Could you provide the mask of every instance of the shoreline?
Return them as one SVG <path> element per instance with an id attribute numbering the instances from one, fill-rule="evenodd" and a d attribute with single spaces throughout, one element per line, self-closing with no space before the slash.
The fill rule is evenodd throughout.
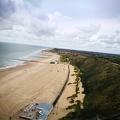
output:
<path id="1" fill-rule="evenodd" d="M 9 74 L 10 72 L 15 72 L 16 70 L 27 69 L 28 67 L 32 67 L 34 65 L 33 62 L 32 62 L 33 60 L 25 61 L 25 59 L 22 64 L 17 65 L 12 67 L 4 68 L 3 69 L 0 68 L 0 78 L 5 75 L 4 74 L 6 74 L 6 73 Z M 45 59 L 48 58 L 50 56 L 48 55 L 49 53 L 46 52 L 46 50 L 43 50 L 41 51 L 42 55 L 46 56 L 46 58 L 38 58 L 38 59 L 34 59 L 34 61 L 38 62 L 37 61 L 40 62 Z M 5 73 L 5 72 L 7 72 Z M 46 53 L 45 52 L 46 52 Z M 3 74 L 3 75 L 2 75 Z"/>
<path id="2" fill-rule="evenodd" d="M 44 55 L 44 52 L 49 50 L 50 49 L 46 49 L 44 50 L 38 50 L 26 56 L 27 57 L 23 56 L 26 58 L 20 58 L 12 60 L 13 61 L 18 61 L 18 63 L 11 65 L 10 65 L 3 67 L 0 68 L 0 72 L 1 70 L 5 70 L 9 69 L 23 66 L 27 64 L 27 62 L 38 61 L 45 58 L 45 57 L 49 57 L 46 55 Z M 36 56 L 37 54 L 37 58 Z M 32 56 L 33 55 L 35 56 Z"/>
<path id="3" fill-rule="evenodd" d="M 24 61 L 23 64 L 18 65 L 16 66 L 3 69 L 0 69 L 0 78 L 4 77 L 5 75 L 10 73 L 13 72 L 18 71 L 23 69 L 25 72 L 26 70 L 27 69 L 34 66 L 36 62 L 36 65 L 38 63 L 42 63 L 42 60 L 44 63 L 44 60 L 50 58 L 48 57 L 52 56 L 50 51 L 49 53 L 49 50 L 42 50 L 41 52 L 43 56 L 47 56 L 46 57 L 42 57 L 42 59 L 40 56 L 40 58 L 28 61 Z M 1 82 L 1 78 L 0 80 Z"/>
<path id="4" fill-rule="evenodd" d="M 65 64 L 50 64 L 50 61 L 55 60 L 59 60 L 59 55 L 53 53 L 47 52 L 43 53 L 46 55 L 48 55 L 48 57 L 43 59 L 38 60 L 35 62 L 26 62 L 26 65 L 20 66 L 14 68 L 10 68 L 5 70 L 0 70 L 0 99 L 0 119 L 4 120 L 8 120 L 10 116 L 14 119 L 19 119 L 18 117 L 21 112 L 21 110 L 23 110 L 25 106 L 29 104 L 33 101 L 39 102 L 45 102 L 52 103 L 55 99 L 56 97 L 59 93 L 64 84 L 68 72 L 67 65 Z"/>

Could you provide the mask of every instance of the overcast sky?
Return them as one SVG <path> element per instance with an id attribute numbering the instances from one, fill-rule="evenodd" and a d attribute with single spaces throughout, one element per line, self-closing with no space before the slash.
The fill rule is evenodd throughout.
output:
<path id="1" fill-rule="evenodd" d="M 0 41 L 7 42 L 12 42 L 30 44 L 38 45 L 43 46 L 54 47 L 74 49 L 82 50 L 95 51 L 103 52 L 114 53 L 120 54 L 120 0 L 0 0 Z"/>

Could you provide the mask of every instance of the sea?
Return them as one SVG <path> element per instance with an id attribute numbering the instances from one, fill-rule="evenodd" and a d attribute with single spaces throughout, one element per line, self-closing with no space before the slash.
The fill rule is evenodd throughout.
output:
<path id="1" fill-rule="evenodd" d="M 50 48 L 40 46 L 28 45 L 21 44 L 11 43 L 6 43 L 0 42 L 0 69 L 6 69 L 12 67 L 13 67 L 24 64 L 24 61 L 34 60 L 35 59 L 42 58 L 45 56 L 42 53 L 43 50 L 46 50 Z"/>

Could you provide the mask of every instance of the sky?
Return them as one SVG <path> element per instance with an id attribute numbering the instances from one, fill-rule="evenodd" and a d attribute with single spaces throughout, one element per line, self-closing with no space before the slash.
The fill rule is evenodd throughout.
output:
<path id="1" fill-rule="evenodd" d="M 11 42 L 28 44 L 44 46 L 56 48 L 65 48 L 70 49 L 102 52 L 120 54 L 120 0 L 0 0 L 0 42 Z"/>

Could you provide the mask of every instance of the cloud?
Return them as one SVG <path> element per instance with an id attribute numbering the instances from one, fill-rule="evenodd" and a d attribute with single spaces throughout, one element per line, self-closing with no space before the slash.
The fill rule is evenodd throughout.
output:
<path id="1" fill-rule="evenodd" d="M 6 19 L 10 17 L 16 10 L 14 2 L 10 0 L 0 0 L 0 18 L 2 18 Z"/>
<path id="2" fill-rule="evenodd" d="M 89 41 L 91 37 L 93 37 L 96 33 L 97 35 L 97 33 L 100 29 L 100 25 L 90 24 L 87 26 L 83 26 L 78 28 L 77 31 L 78 31 L 78 35 L 79 39 L 83 39 L 84 40 Z"/>
<path id="3" fill-rule="evenodd" d="M 116 31 L 116 33 L 112 35 L 102 35 L 98 37 L 98 40 L 102 43 L 107 44 L 112 46 L 114 44 L 115 45 L 116 44 L 120 45 L 120 31 Z"/>
<path id="4" fill-rule="evenodd" d="M 101 48 L 106 51 L 106 48 L 110 48 L 119 49 L 120 41 L 120 32 L 119 28 L 118 30 L 116 29 L 120 27 L 119 25 L 119 21 L 115 22 L 116 20 L 111 20 L 107 19 L 102 21 L 104 22 L 98 21 L 97 22 L 91 21 L 85 21 L 77 20 L 69 16 L 64 15 L 58 11 L 52 12 L 49 11 L 41 7 L 36 6 L 37 2 L 38 1 L 26 0 L 1 0 L 0 3 L 0 37 L 3 41 L 4 39 L 21 43 L 21 42 L 34 44 L 45 45 L 52 47 L 70 48 L 75 49 L 92 50 L 101 51 Z M 34 4 L 33 6 L 33 2 L 35 2 Z"/>
<path id="5" fill-rule="evenodd" d="M 6 20 L 1 20 L 0 18 L 0 31 L 3 30 L 7 30 L 12 29 L 13 26 L 12 26 L 11 22 Z"/>
<path id="6" fill-rule="evenodd" d="M 39 37 L 42 36 L 49 36 L 54 34 L 55 26 L 53 22 L 49 16 L 49 12 L 48 14 L 47 11 L 41 10 L 41 8 L 37 8 L 33 6 L 26 4 L 28 5 L 27 9 L 26 7 L 22 7 L 27 3 L 19 2 L 15 2 L 15 3 L 12 1 L 6 1 L 1 4 L 1 6 L 4 6 L 1 9 L 1 14 L 5 14 L 4 13 L 3 11 L 7 9 L 5 8 L 9 5 L 8 2 L 14 3 L 16 10 L 17 11 L 13 11 L 13 15 L 12 12 L 10 16 L 7 16 L 8 13 L 10 13 L 6 11 L 5 15 L 3 15 L 7 17 L 4 20 L 2 15 L 1 18 L 2 20 L 0 22 L 0 30 L 10 30 L 13 32 L 11 35 L 8 35 L 12 37 L 17 36 L 14 33 L 18 34 L 18 36 L 25 37 L 23 34 L 25 33 L 29 35 L 31 34 L 31 35 L 35 36 L 35 35 Z M 7 37 L 7 32 L 6 31 L 6 35 Z M 9 10 L 11 8 L 10 6 Z M 8 33 L 9 34 L 9 31 Z"/>
<path id="7" fill-rule="evenodd" d="M 0 30 L 7 30 L 12 29 L 12 24 L 10 20 L 9 20 L 12 15 L 16 12 L 16 8 L 15 3 L 11 0 L 0 0 Z"/>
<path id="8" fill-rule="evenodd" d="M 103 18 L 111 18 L 119 16 L 120 6 L 119 8 L 120 4 L 120 1 L 118 0 L 75 0 L 77 1 L 71 0 L 62 0 L 58 1 L 52 0 L 45 0 L 47 1 L 43 2 L 43 7 L 48 7 L 46 8 L 53 12 L 54 11 L 58 11 L 63 14 L 69 16 L 76 18 L 79 18 L 83 20 L 91 20 L 91 19 L 93 20 Z"/>

